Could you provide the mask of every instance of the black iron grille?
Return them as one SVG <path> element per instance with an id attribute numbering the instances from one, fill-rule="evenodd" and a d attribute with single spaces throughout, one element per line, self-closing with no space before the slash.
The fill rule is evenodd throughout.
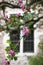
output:
<path id="1" fill-rule="evenodd" d="M 23 52 L 34 52 L 34 31 L 31 31 L 31 32 L 24 41 L 23 48 Z"/>

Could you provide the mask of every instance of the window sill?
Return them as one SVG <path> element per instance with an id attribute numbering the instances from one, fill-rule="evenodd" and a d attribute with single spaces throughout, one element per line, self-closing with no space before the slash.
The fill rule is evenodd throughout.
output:
<path id="1" fill-rule="evenodd" d="M 34 56 L 36 54 L 34 53 L 19 53 L 15 55 L 19 57 L 20 56 Z"/>

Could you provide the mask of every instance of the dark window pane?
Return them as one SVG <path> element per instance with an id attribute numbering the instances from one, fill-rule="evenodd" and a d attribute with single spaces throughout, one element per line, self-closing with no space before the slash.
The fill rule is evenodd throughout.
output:
<path id="1" fill-rule="evenodd" d="M 24 41 L 23 50 L 23 52 L 34 52 L 34 31 L 31 31 L 31 32 L 28 36 Z"/>
<path id="2" fill-rule="evenodd" d="M 13 30 L 10 34 L 10 38 L 13 44 L 17 44 L 19 40 L 20 34 L 18 31 L 19 30 Z M 16 49 L 19 51 L 19 44 Z"/>

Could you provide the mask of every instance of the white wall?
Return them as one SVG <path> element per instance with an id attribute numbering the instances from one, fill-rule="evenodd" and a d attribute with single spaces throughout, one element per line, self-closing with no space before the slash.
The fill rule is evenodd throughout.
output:
<path id="1" fill-rule="evenodd" d="M 17 8 L 13 9 L 6 7 L 5 12 L 5 16 L 6 14 L 9 18 L 10 14 L 14 14 L 21 13 L 22 16 L 24 12 L 23 11 L 23 10 L 18 8 L 17 10 Z"/>
<path id="2" fill-rule="evenodd" d="M 22 53 L 22 55 L 20 52 L 19 56 L 23 55 L 32 56 L 36 54 L 37 54 L 38 50 L 38 44 L 40 41 L 39 36 L 42 35 L 43 35 L 43 29 L 36 28 L 34 31 L 34 53 L 24 53 L 26 54 Z M 20 12 L 22 16 L 24 12 L 20 9 L 12 9 L 7 7 L 5 11 L 5 16 L 6 14 L 9 18 L 10 14 L 15 14 L 19 12 L 19 14 Z M 6 33 L 4 37 L 5 41 L 4 42 L 8 39 L 8 35 Z M 37 24 L 33 25 L 36 26 L 36 25 Z M 7 45 L 6 43 L 5 46 Z M 22 50 L 23 50 L 23 49 L 22 48 Z M 22 52 L 22 51 L 21 50 L 21 52 Z"/>

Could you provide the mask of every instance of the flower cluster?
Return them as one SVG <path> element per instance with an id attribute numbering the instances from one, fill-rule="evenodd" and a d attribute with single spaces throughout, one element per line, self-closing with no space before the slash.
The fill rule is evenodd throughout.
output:
<path id="1" fill-rule="evenodd" d="M 13 50 L 9 50 L 8 53 L 9 54 L 13 56 L 14 55 L 15 55 L 14 51 Z"/>
<path id="2" fill-rule="evenodd" d="M 6 58 L 3 62 L 3 65 L 9 65 L 10 64 L 8 60 Z"/>
<path id="3" fill-rule="evenodd" d="M 23 35 L 27 35 L 31 32 L 30 31 L 28 28 L 24 28 L 22 31 Z"/>
<path id="4" fill-rule="evenodd" d="M 23 2 L 21 1 L 23 0 L 18 0 L 19 3 Z"/>

